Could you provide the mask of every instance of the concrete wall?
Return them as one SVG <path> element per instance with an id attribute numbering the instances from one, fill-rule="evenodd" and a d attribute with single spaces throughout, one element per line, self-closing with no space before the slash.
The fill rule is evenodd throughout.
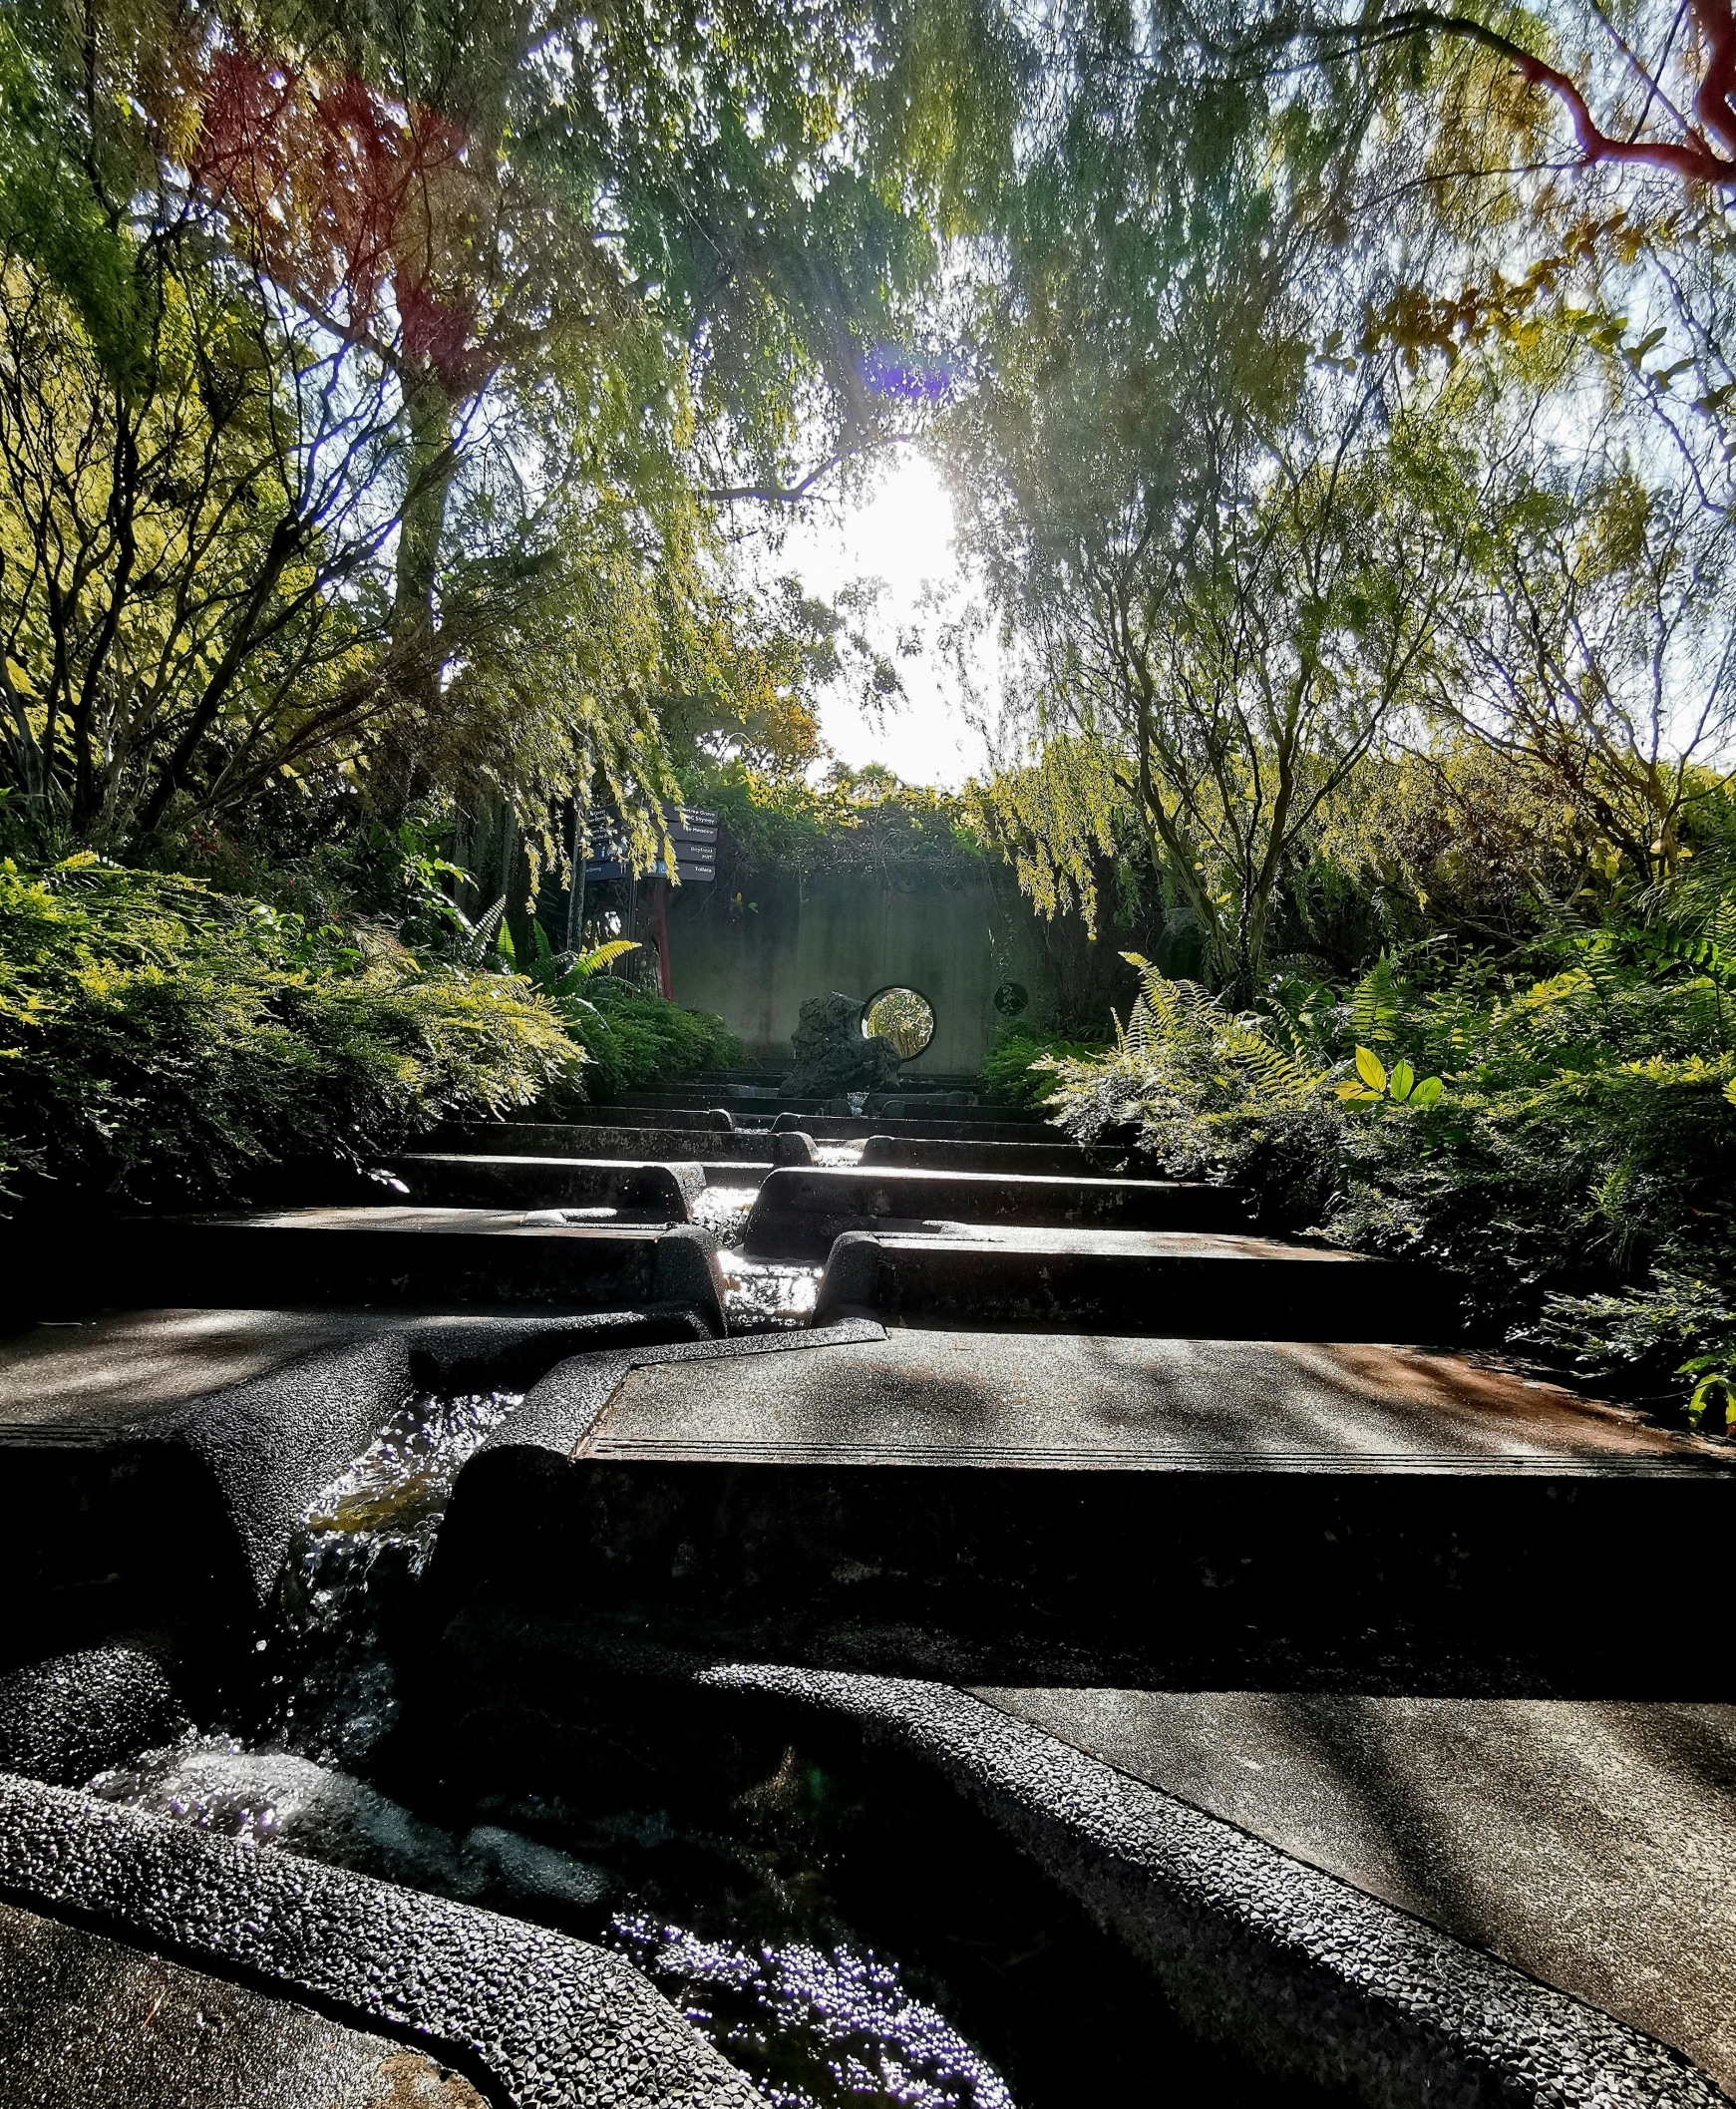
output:
<path id="1" fill-rule="evenodd" d="M 863 1000 L 891 983 L 908 985 L 927 997 L 936 1012 L 936 1036 L 911 1073 L 976 1071 L 988 1049 L 994 1024 L 993 991 L 1009 975 L 1037 994 L 1046 977 L 1041 942 L 1028 909 L 1007 916 L 986 878 L 923 879 L 908 889 L 868 872 L 822 874 L 800 888 L 795 880 L 762 881 L 739 905 L 724 885 L 675 888 L 668 902 L 668 929 L 675 1001 L 722 1014 L 753 1059 L 788 1059 L 802 1001 L 837 990 Z"/>

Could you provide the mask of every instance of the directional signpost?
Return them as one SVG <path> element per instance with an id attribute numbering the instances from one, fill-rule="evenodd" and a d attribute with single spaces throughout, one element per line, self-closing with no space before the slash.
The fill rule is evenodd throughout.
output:
<path id="1" fill-rule="evenodd" d="M 590 809 L 584 823 L 587 846 L 584 884 L 632 881 L 639 877 L 652 879 L 652 928 L 659 961 L 661 991 L 667 999 L 672 993 L 666 926 L 666 896 L 671 872 L 665 858 L 636 875 L 630 863 L 625 829 L 619 817 L 602 809 Z M 663 825 L 674 856 L 674 878 L 682 884 L 715 882 L 719 818 L 713 811 L 671 805 L 663 810 Z"/>
<path id="2" fill-rule="evenodd" d="M 672 806 L 664 809 L 664 825 L 675 856 L 675 876 L 681 883 L 707 883 L 715 881 L 718 832 L 718 815 L 703 809 Z M 585 872 L 586 884 L 631 879 L 634 875 L 629 864 L 625 831 L 619 818 L 601 809 L 592 809 L 585 818 L 588 851 Z M 662 858 L 638 876 L 667 879 L 670 876 L 667 863 Z"/>

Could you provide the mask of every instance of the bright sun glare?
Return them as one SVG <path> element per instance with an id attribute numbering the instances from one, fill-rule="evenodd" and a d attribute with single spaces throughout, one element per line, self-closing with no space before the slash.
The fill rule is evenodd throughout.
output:
<path id="1" fill-rule="evenodd" d="M 955 591 L 963 585 L 953 541 L 952 508 L 939 474 L 926 458 L 911 450 L 883 472 L 859 502 L 839 513 L 817 514 L 791 531 L 777 559 L 779 570 L 799 573 L 810 590 L 828 598 L 859 578 L 878 578 L 886 587 L 868 626 L 879 648 L 893 654 L 900 631 L 917 626 L 924 587 L 936 585 Z M 821 712 L 822 735 L 835 754 L 856 768 L 877 760 L 908 781 L 956 787 L 984 765 L 984 744 L 959 711 L 955 679 L 933 648 L 928 649 L 898 662 L 909 700 L 877 721 L 842 694 L 826 699 Z"/>

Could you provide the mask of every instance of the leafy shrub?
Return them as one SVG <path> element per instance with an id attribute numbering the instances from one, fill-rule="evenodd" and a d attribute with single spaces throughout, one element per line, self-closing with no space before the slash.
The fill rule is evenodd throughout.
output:
<path id="1" fill-rule="evenodd" d="M 530 978 L 558 1012 L 569 1036 L 586 1054 L 579 1094 L 605 1103 L 624 1090 L 673 1080 L 701 1069 L 731 1067 L 742 1059 L 741 1045 L 718 1014 L 681 1008 L 663 996 L 607 972 L 616 960 L 639 949 L 635 941 L 617 939 L 579 954 L 555 953 L 541 925 L 530 926 L 536 953 L 527 968 Z"/>
<path id="2" fill-rule="evenodd" d="M 1021 1108 L 1047 1105 L 1059 1081 L 1051 1062 L 1064 1059 L 1088 1060 L 1104 1052 L 1100 1043 L 1072 1040 L 1058 1034 L 1013 1030 L 1000 1033 L 983 1062 L 982 1077 L 986 1096 Z"/>
<path id="3" fill-rule="evenodd" d="M 1481 959 L 1431 982 L 1383 961 L 1350 990 L 1278 985 L 1266 1012 L 1233 1015 L 1203 990 L 1144 969 L 1143 990 L 1114 1048 L 1097 1057 L 1053 1060 L 1058 1117 L 1080 1139 L 1125 1132 L 1172 1175 L 1234 1182 L 1253 1190 L 1270 1225 L 1452 1267 L 1482 1323 L 1595 1370 L 1623 1369 L 1638 1389 L 1661 1394 L 1690 1359 L 1703 1377 L 1736 1360 L 1736 1014 L 1721 955 L 1605 934 L 1571 941 L 1565 971 L 1526 988 L 1510 987 Z"/>
<path id="4" fill-rule="evenodd" d="M 587 1095 L 598 1102 L 613 1099 L 622 1091 L 676 1080 L 697 1070 L 733 1067 L 742 1060 L 742 1046 L 719 1015 L 685 1008 L 626 981 L 605 975 L 590 986 L 597 1016 L 569 1021 L 568 1030 L 590 1057 L 582 1076 Z"/>
<path id="5" fill-rule="evenodd" d="M 964 796 L 928 787 L 906 785 L 878 764 L 856 771 L 836 764 L 822 785 L 813 787 L 800 777 L 770 777 L 733 762 L 696 767 L 685 775 L 682 788 L 691 801 L 717 811 L 724 825 L 732 880 L 741 884 L 774 873 L 805 877 L 822 871 L 866 869 L 930 877 L 979 870 L 986 850 L 971 804 Z"/>
<path id="6" fill-rule="evenodd" d="M 1662 1264 L 1648 1285 L 1581 1297 L 1551 1294 L 1535 1334 L 1542 1342 L 1567 1354 L 1579 1367 L 1622 1369 L 1633 1387 L 1648 1395 L 1669 1394 L 1671 1377 L 1694 1379 L 1688 1412 L 1694 1423 L 1727 1433 L 1736 1421 L 1736 1283 L 1710 1281 Z"/>
<path id="7" fill-rule="evenodd" d="M 0 864 L 0 1155 L 8 1191 L 64 1200 L 102 1196 L 128 1201 L 208 1201 L 238 1196 L 262 1170 L 290 1157 L 347 1160 L 391 1147 L 442 1118 L 500 1116 L 574 1078 L 580 1057 L 553 1010 L 521 978 L 426 961 L 380 930 L 314 926 L 264 905 L 217 894 L 191 879 L 116 868 L 86 854 L 35 873 Z"/>

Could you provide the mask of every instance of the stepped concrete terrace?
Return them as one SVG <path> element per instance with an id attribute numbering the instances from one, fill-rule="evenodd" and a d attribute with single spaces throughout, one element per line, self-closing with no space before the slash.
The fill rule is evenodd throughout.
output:
<path id="1" fill-rule="evenodd" d="M 837 1239 L 847 1232 L 879 1229 L 914 1230 L 935 1220 L 972 1226 L 1229 1231 L 1246 1226 L 1249 1211 L 1243 1198 L 1227 1190 L 1180 1183 L 1018 1173 L 937 1171 L 918 1169 L 792 1167 L 774 1170 L 760 1186 L 744 1238 L 747 1251 L 765 1257 L 825 1261 Z"/>
<path id="2" fill-rule="evenodd" d="M 494 1155 L 650 1161 L 664 1164 L 728 1162 L 765 1166 L 769 1163 L 769 1142 L 766 1130 L 735 1132 L 700 1125 L 671 1129 L 644 1125 L 573 1123 L 494 1123 L 438 1129 L 429 1141 L 437 1152 L 471 1152 Z"/>
<path id="3" fill-rule="evenodd" d="M 847 1115 L 779 1113 L 771 1124 L 775 1132 L 799 1128 L 821 1142 L 865 1142 L 871 1136 L 891 1136 L 922 1141 L 1026 1143 L 1044 1134 L 1044 1128 L 1032 1120 L 1007 1118 L 1002 1109 L 992 1118 L 978 1118 L 968 1113 L 896 1118 L 881 1114 Z"/>
<path id="4" fill-rule="evenodd" d="M 1024 1123 L 1042 1123 L 1042 1113 L 985 1100 L 973 1093 L 938 1089 L 915 1092 L 843 1094 L 843 1108 L 838 1099 L 791 1095 L 778 1088 L 682 1089 L 659 1087 L 623 1091 L 619 1104 L 657 1110 L 683 1108 L 702 1111 L 721 1107 L 748 1118 L 774 1113 L 815 1114 L 847 1109 L 853 1096 L 860 1098 L 862 1111 L 870 1116 L 881 1113 L 891 1117 L 965 1117 Z"/>
<path id="5" fill-rule="evenodd" d="M 1118 1172 L 1128 1153 L 1105 1149 L 1089 1149 L 1061 1140 L 1032 1142 L 978 1142 L 899 1137 L 873 1132 L 863 1142 L 862 1166 L 952 1172 L 1104 1176 Z"/>
<path id="6" fill-rule="evenodd" d="M 1491 1688 L 1667 1691 L 1710 1697 L 1724 1672 L 1671 1613 L 1688 1572 L 1712 1588 L 1723 1518 L 1736 1491 L 1736 1461 L 1722 1447 L 1647 1427 L 1632 1416 L 1453 1355 L 1370 1345 L 895 1331 L 787 1355 L 654 1349 L 576 1359 L 551 1372 L 461 1473 L 435 1567 L 444 1607 L 504 1594 L 554 1613 L 645 1615 L 784 1659 L 912 1673 L 942 1662 L 957 1676 L 1039 1683 L 1061 1663 L 1069 1681 L 1122 1682 L 1131 1669 L 1217 1685 L 1265 1676 L 1419 1680 L 1436 1690 L 1469 1673 Z"/>
<path id="7" fill-rule="evenodd" d="M 1227 1232 L 1106 1230 L 963 1223 L 911 1230 L 848 1231 L 834 1242 L 818 1292 L 815 1315 L 865 1308 L 905 1326 L 961 1326 L 1269 1339 L 1295 1338 L 1453 1340 L 1461 1330 L 1454 1287 L 1430 1269 L 1342 1250 Z M 1217 1190 L 1204 1190 L 1196 1206 L 1222 1211 L 1226 1198 Z"/>
<path id="8" fill-rule="evenodd" d="M 736 1115 L 730 1108 L 698 1102 L 673 1103 L 624 1101 L 589 1105 L 576 1109 L 571 1117 L 572 1125 L 656 1129 L 690 1129 L 729 1132 L 736 1124 Z"/>
<path id="9" fill-rule="evenodd" d="M 60 1265 L 61 1243 L 50 1238 L 38 1250 L 20 1250 L 16 1293 L 41 1317 L 63 1315 L 55 1300 L 75 1292 L 96 1304 L 170 1305 L 182 1299 L 192 1283 L 206 1305 L 242 1307 L 331 1303 L 597 1308 L 668 1302 L 698 1302 L 723 1328 L 719 1278 L 705 1242 L 693 1230 L 566 1223 L 558 1210 L 418 1207 L 387 1204 L 117 1219 L 80 1230 L 78 1269 Z"/>
<path id="10" fill-rule="evenodd" d="M 777 1090 L 728 1093 L 668 1090 L 627 1090 L 616 1103 L 619 1110 L 629 1108 L 659 1113 L 684 1109 L 699 1112 L 725 1110 L 740 1118 L 769 1117 L 781 1110 L 819 1114 L 826 1109 L 827 1101 L 813 1097 L 791 1097 Z"/>
<path id="11" fill-rule="evenodd" d="M 424 1152 L 384 1159 L 381 1167 L 396 1190 L 417 1204 L 488 1209 L 557 1209 L 632 1224 L 667 1226 L 691 1221 L 691 1204 L 706 1188 L 705 1172 L 695 1163 L 667 1164 L 625 1160 Z"/>
<path id="12" fill-rule="evenodd" d="M 898 1803 L 916 1775 L 939 1782 L 1127 1951 L 1189 2028 L 1332 2104 L 1709 2109 L 1736 2090 L 1736 1712 L 1719 1623 L 1736 1447 L 1663 1428 L 1462 1348 L 1453 1285 L 1418 1269 L 1234 1231 L 1224 1192 L 1119 1178 L 1038 1122 L 813 1113 L 707 1086 L 699 1105 L 448 1132 L 380 1169 L 412 1192 L 362 1207 L 91 1226 L 89 1244 L 121 1309 L 58 1310 L 54 1253 L 19 1256 L 28 1329 L 0 1345 L 0 1470 L 11 1621 L 0 1657 L 0 2057 L 17 2100 L 74 2104 L 245 2098 L 252 2105 L 745 2103 L 761 2097 L 621 1958 L 517 1915 L 216 1837 L 86 1793 L 97 1771 L 239 1716 L 309 1509 L 420 1393 L 494 1400 L 429 1520 L 432 1564 L 393 1613 L 405 1711 L 390 1747 L 439 1794 L 586 1801 L 626 1766 L 640 1806 L 752 1758 L 762 1778 L 811 1751 Z M 809 1324 L 724 1339 L 716 1245 L 755 1188 L 768 1276 L 819 1284 Z M 864 1147 L 861 1170 L 768 1165 L 777 1137 Z M 1182 1216 L 1192 1228 L 1102 1229 L 1092 1211 Z M 220 2018 L 222 2051 L 183 2025 L 188 2010 Z M 711 1126 L 719 1098 L 753 1127 Z"/>

